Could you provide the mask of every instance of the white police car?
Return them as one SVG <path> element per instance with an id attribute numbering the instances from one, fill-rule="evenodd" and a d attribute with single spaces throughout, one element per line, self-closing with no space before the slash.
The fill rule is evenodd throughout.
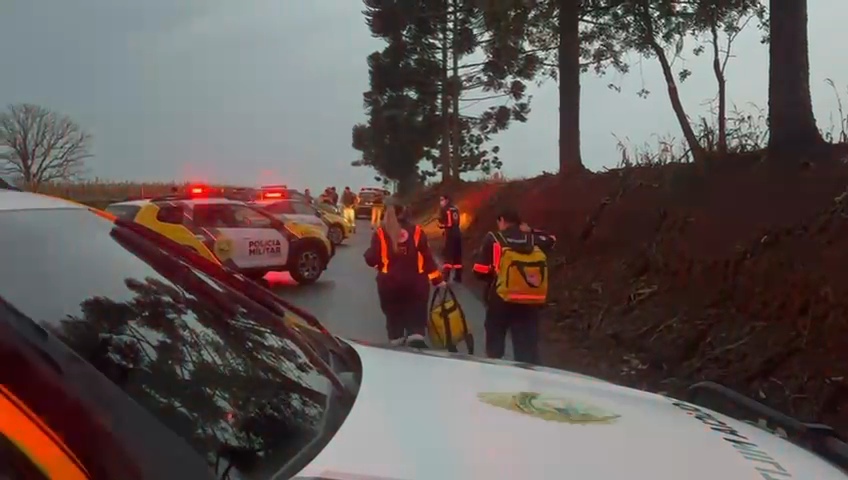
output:
<path id="1" fill-rule="evenodd" d="M 829 428 L 798 422 L 713 383 L 695 386 L 688 401 L 676 400 L 568 372 L 448 353 L 382 347 L 337 339 L 310 317 L 263 288 L 133 222 L 121 220 L 83 206 L 43 196 L 0 190 L 0 349 L 7 368 L 0 369 L 0 454 L 0 472 L 11 478 L 53 478 L 73 480 L 291 479 L 305 480 L 586 479 L 648 478 L 654 480 L 847 479 L 848 445 Z M 357 312 L 342 308 L 347 321 L 358 322 Z M 745 421 L 763 422 L 766 429 Z"/>

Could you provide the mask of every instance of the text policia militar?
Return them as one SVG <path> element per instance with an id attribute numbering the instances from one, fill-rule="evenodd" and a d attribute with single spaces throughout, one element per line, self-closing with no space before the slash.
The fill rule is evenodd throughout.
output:
<path id="1" fill-rule="evenodd" d="M 776 460 L 748 438 L 735 429 L 706 411 L 684 402 L 673 400 L 672 404 L 685 412 L 702 423 L 710 429 L 720 435 L 722 439 L 730 445 L 745 459 L 753 463 L 753 467 L 763 480 L 792 479 L 793 475 Z"/>
<path id="2" fill-rule="evenodd" d="M 250 256 L 265 255 L 281 255 L 281 241 L 277 239 L 272 239 L 270 240 L 250 240 L 248 246 L 248 253 Z"/>

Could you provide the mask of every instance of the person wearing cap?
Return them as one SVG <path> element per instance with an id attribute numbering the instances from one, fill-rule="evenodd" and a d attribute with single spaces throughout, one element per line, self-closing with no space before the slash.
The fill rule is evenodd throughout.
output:
<path id="1" fill-rule="evenodd" d="M 394 204 L 387 207 L 384 223 L 377 228 L 372 236 L 371 243 L 364 255 L 365 264 L 377 270 L 376 282 L 380 306 L 386 318 L 386 328 L 389 341 L 396 344 L 402 343 L 415 347 L 426 347 L 425 337 L 429 311 L 430 284 L 437 287 L 444 286 L 444 281 L 434 259 L 422 227 L 409 221 L 406 210 L 402 205 Z"/>

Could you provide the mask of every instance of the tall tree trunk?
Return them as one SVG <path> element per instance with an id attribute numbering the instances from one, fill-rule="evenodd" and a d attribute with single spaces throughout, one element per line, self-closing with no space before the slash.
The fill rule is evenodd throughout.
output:
<path id="1" fill-rule="evenodd" d="M 559 85 L 559 170 L 561 175 L 566 175 L 584 170 L 581 154 L 580 135 L 580 108 L 581 92 L 580 77 L 581 73 L 580 60 L 580 38 L 579 34 L 580 0 L 559 0 L 559 43 L 558 47 Z"/>
<path id="2" fill-rule="evenodd" d="M 677 87 L 675 78 L 670 63 L 663 47 L 657 42 L 653 25 L 653 20 L 650 10 L 650 3 L 646 0 L 642 0 L 641 9 L 641 19 L 646 30 L 646 41 L 658 60 L 666 83 L 669 97 L 675 115 L 693 158 L 696 163 L 702 163 L 706 158 L 705 152 L 700 144 L 685 112 Z"/>
<path id="3" fill-rule="evenodd" d="M 817 128 L 813 112 L 809 82 L 808 23 L 806 0 L 772 0 L 770 4 L 769 83 L 769 146 L 770 158 L 791 159 L 825 142 Z"/>
<path id="4" fill-rule="evenodd" d="M 713 53 L 713 70 L 718 86 L 718 111 L 717 115 L 718 131 L 718 152 L 723 155 L 727 154 L 728 149 L 726 128 L 727 124 L 726 111 L 726 80 L 721 60 L 719 44 L 718 21 L 714 15 L 710 27 L 712 39 Z"/>
<path id="5" fill-rule="evenodd" d="M 448 0 L 444 0 L 444 7 L 445 14 L 442 20 L 441 39 L 441 63 L 442 77 L 440 99 L 442 130 L 440 150 L 440 159 L 442 167 L 442 181 L 446 183 L 452 176 L 452 170 L 450 150 L 450 142 L 451 130 L 450 125 L 449 92 L 449 66 L 448 66 L 450 46 L 448 36 Z"/>
<path id="6" fill-rule="evenodd" d="M 452 33 L 451 37 L 452 55 L 452 80 L 451 84 L 452 114 L 451 119 L 453 155 L 453 173 L 452 178 L 459 181 L 462 164 L 460 126 L 460 97 L 462 90 L 461 80 L 459 74 L 459 35 L 458 0 L 452 0 Z"/>

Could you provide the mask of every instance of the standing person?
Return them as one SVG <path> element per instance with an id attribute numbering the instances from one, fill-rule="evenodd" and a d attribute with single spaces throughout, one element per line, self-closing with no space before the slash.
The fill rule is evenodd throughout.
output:
<path id="1" fill-rule="evenodd" d="M 372 229 L 378 228 L 385 208 L 385 200 L 384 195 L 380 192 L 376 192 L 374 198 L 372 202 L 371 217 L 371 223 Z"/>
<path id="2" fill-rule="evenodd" d="M 381 308 L 386 317 L 386 327 L 389 341 L 396 343 L 405 340 L 409 346 L 427 347 L 424 339 L 428 317 L 430 284 L 438 287 L 443 286 L 444 282 L 434 260 L 425 235 L 421 227 L 413 224 L 407 218 L 406 209 L 399 205 L 392 205 L 387 209 L 384 225 L 377 228 L 372 236 L 371 243 L 364 255 L 366 264 L 377 269 L 377 288 Z"/>
<path id="3" fill-rule="evenodd" d="M 323 204 L 326 204 L 331 205 L 332 203 L 332 198 L 331 191 L 329 187 L 327 187 L 319 198 L 319 202 Z"/>
<path id="4" fill-rule="evenodd" d="M 534 230 L 522 222 L 516 211 L 506 210 L 497 217 L 498 230 L 487 234 L 474 267 L 475 274 L 488 282 L 485 298 L 486 303 L 485 336 L 486 353 L 489 358 L 503 358 L 505 351 L 506 334 L 511 333 L 515 361 L 539 364 L 539 311 L 546 304 L 549 274 L 547 256 L 554 246 L 556 240 L 554 236 L 539 230 Z"/>
<path id="5" fill-rule="evenodd" d="M 304 197 L 307 203 L 312 204 L 313 202 L 313 198 L 311 194 L 311 192 L 309 188 L 306 188 L 304 191 Z"/>
<path id="6" fill-rule="evenodd" d="M 440 196 L 440 205 L 441 209 L 438 224 L 439 228 L 443 230 L 444 240 L 445 242 L 443 252 L 443 273 L 446 280 L 449 280 L 451 271 L 454 272 L 454 281 L 458 283 L 462 283 L 462 236 L 460 226 L 460 213 L 457 207 L 451 202 L 451 198 L 447 195 Z"/>
<path id="7" fill-rule="evenodd" d="M 339 199 L 339 195 L 336 190 L 335 186 L 331 187 L 330 188 L 330 195 L 331 201 L 333 206 L 338 206 Z"/>
<path id="8" fill-rule="evenodd" d="M 356 194 L 352 192 L 349 186 L 346 186 L 341 196 L 341 200 L 343 207 L 343 214 L 345 221 L 351 225 L 355 225 L 355 211 L 357 200 Z"/>

